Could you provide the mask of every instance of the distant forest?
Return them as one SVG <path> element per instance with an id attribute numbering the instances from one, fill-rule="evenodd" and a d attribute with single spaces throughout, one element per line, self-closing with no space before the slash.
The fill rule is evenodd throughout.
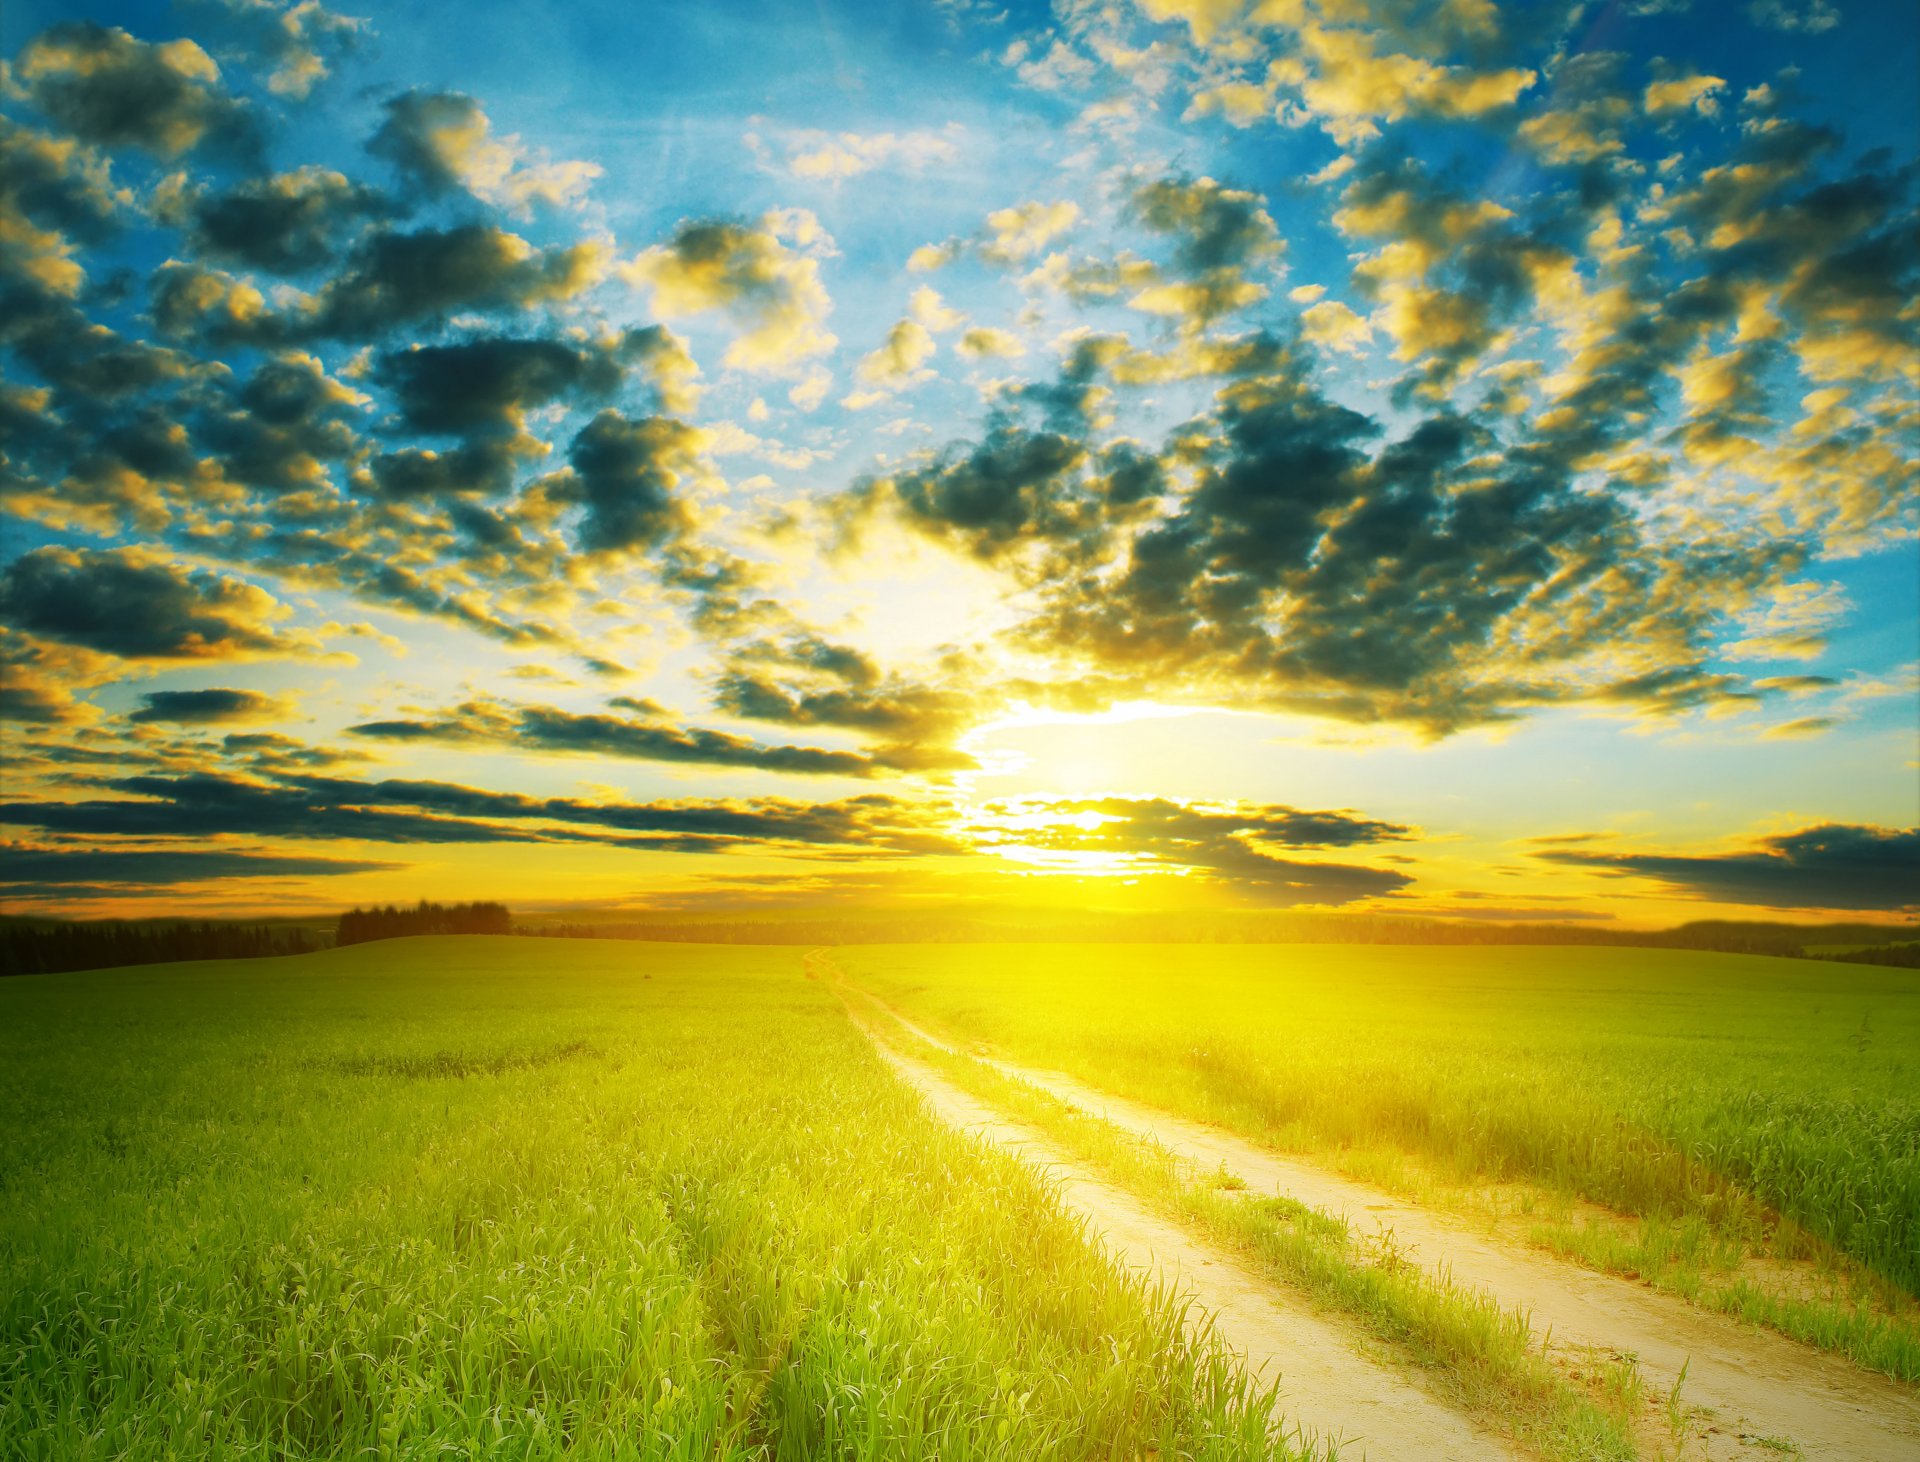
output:
<path id="1" fill-rule="evenodd" d="M 537 916 L 517 923 L 508 906 L 492 900 L 440 905 L 423 900 L 414 905 L 355 908 L 341 914 L 330 930 L 317 921 L 237 922 L 123 921 L 72 923 L 40 918 L 0 916 L 0 977 L 142 964 L 302 954 L 337 946 L 418 935 L 473 934 L 731 944 L 1013 943 L 1096 942 L 1260 944 L 1317 943 L 1420 945 L 1559 945 L 1673 948 L 1920 968 L 1920 925 L 1838 924 L 1808 926 L 1752 921 L 1700 921 L 1661 931 L 1628 931 L 1576 924 L 1502 924 L 1392 916 L 1247 911 L 1198 914 L 1026 914 L 995 910 L 975 916 L 896 916 L 868 911 L 827 919 L 769 915 L 710 918 L 659 915 L 602 923 L 575 923 Z"/>
<path id="2" fill-rule="evenodd" d="M 24 921 L 0 924 L 0 976 L 53 973 L 151 963 L 298 955 L 324 948 L 331 942 L 323 934 L 296 926 L 219 923 L 53 923 Z"/>
<path id="3" fill-rule="evenodd" d="M 442 905 L 422 900 L 417 905 L 406 907 L 387 906 L 364 909 L 354 908 L 339 917 L 334 943 L 339 946 L 408 936 L 466 934 L 505 935 L 514 932 L 512 916 L 507 906 L 497 902 L 477 902 Z"/>

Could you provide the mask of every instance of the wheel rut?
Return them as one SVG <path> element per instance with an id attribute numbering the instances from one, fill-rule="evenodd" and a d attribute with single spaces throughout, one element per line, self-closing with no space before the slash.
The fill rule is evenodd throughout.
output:
<path id="1" fill-rule="evenodd" d="M 1092 1176 L 1032 1128 L 1004 1116 L 877 1037 L 876 1050 L 946 1124 L 1013 1153 L 1054 1178 L 1063 1201 L 1087 1220 L 1093 1233 L 1128 1270 L 1173 1288 L 1193 1305 L 1196 1325 L 1206 1323 L 1262 1383 L 1276 1383 L 1284 1423 L 1304 1438 L 1336 1442 L 1340 1459 L 1432 1459 L 1436 1462 L 1481 1462 L 1485 1459 L 1520 1459 L 1525 1455 L 1394 1370 L 1359 1353 L 1341 1327 L 1224 1256 L 1197 1243 L 1176 1225 L 1155 1216 L 1124 1191 Z"/>

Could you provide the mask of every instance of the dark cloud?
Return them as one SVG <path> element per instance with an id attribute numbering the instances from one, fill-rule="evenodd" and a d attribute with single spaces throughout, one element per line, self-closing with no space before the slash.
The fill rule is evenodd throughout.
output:
<path id="1" fill-rule="evenodd" d="M 925 681 L 884 674 L 870 658 L 853 647 L 828 641 L 812 633 L 796 633 L 779 642 L 763 639 L 737 646 L 729 667 L 713 680 L 713 704 L 727 713 L 747 719 L 788 726 L 833 726 L 884 739 L 879 759 L 906 770 L 966 770 L 976 765 L 971 757 L 950 749 L 954 736 L 984 715 L 993 699 L 991 691 L 963 686 L 972 679 L 971 667 L 957 656 L 929 669 Z"/>
<path id="2" fill-rule="evenodd" d="M 608 398 L 624 385 L 628 366 L 648 349 L 655 332 L 638 330 L 581 347 L 553 338 L 480 337 L 442 346 L 417 346 L 381 355 L 372 377 L 392 393 L 404 424 L 416 432 L 452 435 L 512 435 L 524 430 L 524 412 L 557 400 L 576 402 Z"/>
<path id="3" fill-rule="evenodd" d="M 1920 907 L 1920 829 L 1897 830 L 1877 827 L 1825 824 L 1760 839 L 1750 850 L 1713 855 L 1555 850 L 1534 855 L 1557 863 L 1655 880 L 1676 892 L 1711 901 L 1789 909 L 1892 910 Z"/>
<path id="4" fill-rule="evenodd" d="M 42 850 L 9 845 L 0 848 L 0 887 L 13 897 L 84 894 L 91 885 L 103 893 L 112 887 L 169 886 L 236 878 L 300 878 L 391 871 L 403 865 L 383 862 L 292 856 L 234 850 Z"/>
<path id="5" fill-rule="evenodd" d="M 413 90 L 385 102 L 386 118 L 367 145 L 369 151 L 394 163 L 407 183 L 434 194 L 464 187 L 464 178 L 443 140 L 447 135 L 484 136 L 487 126 L 485 114 L 472 97 L 456 92 L 433 93 Z"/>
<path id="6" fill-rule="evenodd" d="M 254 585 L 201 569 L 188 569 L 143 549 L 77 550 L 45 546 L 21 556 L 0 572 L 0 620 L 28 633 L 131 659 L 211 660 L 313 653 L 312 642 L 274 628 L 286 612 L 270 594 Z"/>
<path id="7" fill-rule="evenodd" d="M 624 705 L 641 711 L 640 718 L 577 713 L 546 706 L 476 699 L 432 718 L 372 721 L 347 728 L 351 734 L 398 743 L 434 743 L 503 746 L 527 752 L 570 753 L 633 760 L 673 762 L 749 768 L 797 774 L 867 777 L 910 768 L 886 750 L 873 753 L 783 745 L 769 746 L 738 735 L 701 728 L 690 728 L 660 717 L 658 708 L 629 701 Z"/>
<path id="8" fill-rule="evenodd" d="M 91 22 L 67 22 L 53 26 L 27 43 L 13 62 L 12 76 L 32 105 L 84 141 L 111 147 L 133 146 L 169 160 L 201 146 L 243 151 L 257 145 L 258 133 L 250 108 L 225 90 L 216 63 L 190 39 L 150 45 L 117 28 L 109 29 Z"/>
<path id="9" fill-rule="evenodd" d="M 907 524 L 982 560 L 993 560 L 1037 543 L 1071 542 L 1099 526 L 1096 497 L 1081 479 L 1089 455 L 1086 443 L 1054 432 L 1033 432 L 1009 423 L 1000 425 L 979 445 L 955 444 L 929 465 L 866 483 L 859 491 L 864 502 L 892 501 Z"/>
<path id="10" fill-rule="evenodd" d="M 331 376 L 316 358 L 295 351 L 264 360 L 237 392 L 208 392 L 204 409 L 194 420 L 194 434 L 201 446 L 215 453 L 225 477 L 251 487 L 275 493 L 330 485 L 329 464 L 355 456 L 361 446 L 360 425 L 368 398 Z"/>
<path id="11" fill-rule="evenodd" d="M 118 231 L 128 197 L 114 185 L 106 159 L 87 149 L 0 118 L 0 214 L 26 219 L 85 243 L 98 243 Z M 11 248 L 20 247 L 18 225 L 9 230 Z"/>
<path id="12" fill-rule="evenodd" d="M 353 182 L 339 172 L 312 166 L 277 175 L 242 181 L 222 191 L 195 191 L 171 206 L 167 213 L 187 226 L 191 244 L 202 258 L 285 274 L 303 272 L 332 262 L 341 243 L 369 221 L 393 213 L 395 206 L 375 189 Z"/>
<path id="13" fill-rule="evenodd" d="M 581 548 L 589 553 L 625 553 L 657 545 L 684 532 L 692 523 L 690 511 L 677 492 L 683 481 L 699 470 L 700 433 L 673 418 L 655 416 L 637 420 L 608 409 L 601 412 L 577 434 L 569 451 L 570 473 L 551 480 L 546 490 L 556 500 L 585 508 L 576 531 Z"/>
<path id="14" fill-rule="evenodd" d="M 1278 256 L 1283 247 L 1274 223 L 1257 194 L 1224 186 L 1211 178 L 1166 178 L 1139 187 L 1130 202 L 1134 213 L 1149 229 L 1176 239 L 1171 270 L 1181 282 L 1151 287 L 1134 296 L 1134 306 L 1200 326 L 1266 295 L 1265 287 L 1247 278 L 1250 267 Z"/>
<path id="15" fill-rule="evenodd" d="M 968 847 L 940 830 L 951 812 L 943 803 L 869 795 L 820 804 L 773 798 L 639 803 L 597 803 L 495 792 L 453 783 L 405 780 L 369 782 L 286 770 L 269 783 L 213 774 L 126 777 L 105 784 L 129 797 L 72 802 L 0 803 L 0 823 L 71 835 L 153 837 L 237 835 L 451 844 L 588 841 L 645 850 L 716 853 L 743 848 L 850 850 L 904 856 L 964 853 Z"/>
<path id="16" fill-rule="evenodd" d="M 179 777 L 139 776 L 117 780 L 108 785 L 134 797 L 68 802 L 16 802 L 0 804 L 0 823 L 34 827 L 50 832 L 86 836 L 197 837 L 223 834 L 357 840 L 398 843 L 473 844 L 556 840 L 523 830 L 463 819 L 340 804 L 295 788 L 268 785 L 208 774 Z"/>
<path id="17" fill-rule="evenodd" d="M 187 725 L 229 724 L 282 719 L 291 714 L 291 705 L 286 699 L 251 690 L 227 688 L 205 688 L 188 690 L 166 690 L 142 693 L 143 707 L 128 717 L 135 724 L 168 723 Z"/>
<path id="18" fill-rule="evenodd" d="M 416 231 L 378 230 L 354 245 L 341 270 L 299 305 L 272 310 L 247 283 L 194 262 L 169 261 L 155 271 L 151 281 L 152 315 L 161 333 L 178 338 L 202 337 L 214 343 L 278 344 L 329 339 L 367 342 L 403 327 L 441 322 L 457 312 L 516 311 L 572 298 L 600 278 L 607 258 L 607 247 L 598 241 L 540 249 L 509 231 L 479 223 Z"/>
<path id="19" fill-rule="evenodd" d="M 88 710 L 75 696 L 76 667 L 68 663 L 74 652 L 63 651 L 0 626 L 0 726 L 55 726 L 83 720 Z"/>
<path id="20" fill-rule="evenodd" d="M 349 258 L 347 271 L 320 291 L 310 329 L 315 334 L 355 339 L 375 338 L 398 324 L 441 319 L 458 310 L 514 310 L 570 298 L 599 278 L 606 252 L 597 242 L 538 249 L 516 235 L 489 225 L 473 224 L 442 230 L 377 233 L 359 246 Z"/>
<path id="21" fill-rule="evenodd" d="M 411 447 L 380 454 L 371 461 L 367 481 L 378 496 L 399 501 L 455 498 L 465 495 L 500 495 L 512 488 L 520 459 L 511 442 L 495 441 L 468 442 L 447 451 Z"/>
<path id="22" fill-rule="evenodd" d="M 185 0 L 190 9 L 221 22 L 217 28 L 234 41 L 233 54 L 248 62 L 265 63 L 268 87 L 275 95 L 296 100 L 305 99 L 339 62 L 355 49 L 365 30 L 365 22 L 333 12 L 314 0 Z"/>
<path id="23" fill-rule="evenodd" d="M 221 738 L 221 749 L 230 758 L 247 762 L 261 771 L 275 773 L 322 770 L 371 760 L 365 753 L 306 743 L 298 738 L 275 732 L 229 733 Z"/>
<path id="24" fill-rule="evenodd" d="M 940 831 L 951 810 L 942 803 L 872 794 L 822 804 L 770 798 L 640 803 L 597 803 L 492 792 L 456 784 L 400 780 L 366 783 L 307 777 L 295 779 L 312 796 L 346 803 L 415 808 L 449 816 L 521 820 L 533 819 L 588 826 L 643 837 L 642 846 L 672 846 L 687 851 L 713 851 L 766 844 L 869 847 L 902 854 L 938 854 L 966 852 L 966 846 Z"/>
<path id="25" fill-rule="evenodd" d="M 973 694 L 894 680 L 863 688 L 797 686 L 780 682 L 768 675 L 742 670 L 721 676 L 715 683 L 715 705 L 730 714 L 757 721 L 798 726 L 835 726 L 921 743 L 948 738 L 976 717 L 982 701 Z"/>

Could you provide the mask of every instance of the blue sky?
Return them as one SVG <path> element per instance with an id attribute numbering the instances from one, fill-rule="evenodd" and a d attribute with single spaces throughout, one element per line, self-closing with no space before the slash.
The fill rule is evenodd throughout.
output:
<path id="1" fill-rule="evenodd" d="M 200 4 L 6 8 L 6 425 L 0 651 L 8 672 L 5 902 L 55 912 L 291 908 L 472 891 L 617 909 L 947 900 L 1257 906 L 1618 919 L 1898 912 L 1920 882 L 1915 164 L 1920 31 L 1910 6 L 1830 0 L 1524 6 L 1167 0 L 1048 6 L 347 6 L 204 0 Z M 243 857 L 197 876 L 208 841 Z"/>

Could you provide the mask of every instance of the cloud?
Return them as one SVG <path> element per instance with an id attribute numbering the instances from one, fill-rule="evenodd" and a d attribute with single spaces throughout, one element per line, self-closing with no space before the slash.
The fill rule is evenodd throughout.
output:
<path id="1" fill-rule="evenodd" d="M 920 286 L 912 292 L 909 307 L 912 318 L 933 332 L 949 331 L 966 323 L 966 316 L 946 305 L 937 291 L 928 286 Z"/>
<path id="2" fill-rule="evenodd" d="M 456 92 L 428 92 L 413 90 L 386 101 L 386 119 L 368 143 L 368 150 L 393 162 L 407 183 L 430 193 L 460 190 L 524 217 L 536 202 L 555 207 L 576 206 L 603 171 L 596 163 L 535 159 L 517 136 L 494 136 L 488 115 L 472 97 Z"/>
<path id="3" fill-rule="evenodd" d="M 1080 217 L 1079 206 L 1068 199 L 1051 202 L 1030 201 L 991 212 L 986 219 L 990 237 L 978 249 L 982 258 L 993 264 L 1014 265 L 1030 257 L 1073 226 Z M 928 267 L 909 260 L 909 267 Z"/>
<path id="4" fill-rule="evenodd" d="M 1788 32 L 1818 34 L 1832 29 L 1840 24 L 1843 14 L 1831 0 L 1754 0 L 1747 8 L 1752 21 L 1763 27 Z"/>
<path id="5" fill-rule="evenodd" d="M 317 357 L 292 350 L 262 361 L 243 385 L 229 393 L 211 394 L 193 421 L 194 440 L 214 455 L 225 478 L 272 493 L 324 488 L 331 483 L 328 464 L 357 454 L 363 441 L 357 429 L 371 398 L 328 374 Z"/>
<path id="6" fill-rule="evenodd" d="M 526 435 L 526 412 L 559 401 L 576 404 L 607 399 L 625 384 L 628 366 L 653 348 L 657 332 L 635 331 L 578 344 L 547 337 L 478 336 L 443 345 L 418 345 L 382 353 L 373 364 L 370 378 L 391 392 L 405 427 L 423 434 L 517 438 Z"/>
<path id="7" fill-rule="evenodd" d="M 136 776 L 107 784 L 128 797 L 77 802 L 0 804 L 0 823 L 89 836 L 283 836 L 303 839 L 438 844 L 591 842 L 640 850 L 712 854 L 744 848 L 792 854 L 821 850 L 865 852 L 890 857 L 964 853 L 969 847 L 943 831 L 952 813 L 943 803 L 870 794 L 826 803 L 781 798 L 697 799 L 640 803 L 535 797 L 437 781 L 398 780 L 364 781 L 285 770 L 266 781 L 208 774 L 177 777 Z M 288 867 L 303 863 L 346 871 L 391 868 L 395 864 L 339 865 L 328 859 L 286 859 Z M 105 848 L 97 853 L 104 860 L 144 855 Z"/>
<path id="8" fill-rule="evenodd" d="M 149 45 L 118 28 L 107 29 L 91 22 L 67 22 L 55 25 L 29 41 L 16 58 L 10 72 L 28 102 L 81 140 L 110 147 L 133 146 L 170 160 L 201 146 L 243 151 L 255 145 L 258 136 L 250 108 L 225 90 L 217 64 L 197 43 L 185 39 Z"/>
<path id="9" fill-rule="evenodd" d="M 368 29 L 365 21 L 333 13 L 315 0 L 192 0 L 193 7 L 223 17 L 241 43 L 241 55 L 266 62 L 268 89 L 277 96 L 303 101 L 357 45 Z"/>
<path id="10" fill-rule="evenodd" d="M 72 139 L 39 132 L 0 117 L 0 209 L 11 222 L 5 232 L 6 245 L 19 252 L 16 266 L 48 287 L 71 293 L 65 286 L 71 277 L 33 266 L 35 256 L 62 259 L 61 271 L 80 269 L 70 258 L 67 235 L 86 243 L 101 243 L 119 231 L 134 202 L 132 191 L 117 184 L 105 155 Z M 30 219 L 57 233 L 40 233 L 37 239 L 26 238 Z"/>
<path id="11" fill-rule="evenodd" d="M 754 225 L 717 220 L 684 221 L 668 243 L 645 250 L 620 271 L 629 282 L 649 288 L 654 309 L 669 320 L 720 309 L 748 327 L 727 349 L 725 363 L 748 371 L 787 373 L 803 361 L 831 350 L 838 340 L 824 325 L 832 307 L 815 258 L 790 250 L 785 239 L 805 248 L 825 241 L 810 214 L 770 214 Z"/>
<path id="12" fill-rule="evenodd" d="M 1284 249 L 1273 221 L 1257 194 L 1224 186 L 1208 176 L 1195 179 L 1177 177 L 1157 180 L 1140 187 L 1131 198 L 1132 208 L 1146 228 L 1175 240 L 1172 268 L 1177 279 L 1143 288 L 1128 301 L 1134 308 L 1157 314 L 1174 315 L 1197 327 L 1266 296 L 1267 288 L 1247 278 L 1249 268 L 1277 257 Z"/>
<path id="13" fill-rule="evenodd" d="M 196 774 L 177 777 L 133 776 L 108 783 L 113 790 L 133 794 L 131 798 L 59 802 L 17 802 L 0 805 L 0 822 L 68 835 L 178 838 L 232 835 L 402 843 L 475 844 L 556 840 L 555 835 L 415 810 L 397 811 L 316 796 L 303 789 L 212 774 Z"/>
<path id="14" fill-rule="evenodd" d="M 77 698 L 77 690 L 109 678 L 116 663 L 85 649 L 36 641 L 0 625 L 0 726 L 56 726 L 82 724 L 97 714 L 93 707 Z"/>
<path id="15" fill-rule="evenodd" d="M 1562 864 L 1653 880 L 1678 893 L 1710 901 L 1785 909 L 1896 910 L 1920 906 L 1920 829 L 1896 830 L 1882 827 L 1823 824 L 1756 840 L 1749 848 L 1720 854 L 1696 855 L 1632 852 L 1551 851 L 1535 855 Z"/>
<path id="16" fill-rule="evenodd" d="M 27 633 L 128 659 L 163 660 L 227 660 L 316 654 L 313 637 L 276 628 L 290 611 L 258 586 L 203 569 L 188 569 L 148 549 L 132 548 L 100 550 L 42 547 L 15 559 L 0 575 L 0 619 Z"/>
<path id="17" fill-rule="evenodd" d="M 1038 541 L 1077 537 L 1085 521 L 1086 502 L 1074 487 L 1088 453 L 1084 444 L 1053 432 L 1034 433 L 1009 425 L 1000 427 L 980 445 L 951 447 L 932 463 L 867 483 L 855 500 L 870 503 L 891 501 L 908 524 L 976 557 L 990 560 L 1022 545 Z"/>
<path id="18" fill-rule="evenodd" d="M 1364 346 L 1372 341 L 1372 331 L 1367 321 L 1342 302 L 1334 300 L 1323 300 L 1308 307 L 1301 315 L 1302 338 L 1314 344 L 1347 354 L 1360 354 Z"/>
<path id="19" fill-rule="evenodd" d="M 1717 112 L 1717 98 L 1726 92 L 1726 83 L 1723 78 L 1698 74 L 1676 74 L 1656 80 L 1649 84 L 1644 95 L 1644 105 L 1649 115 L 1666 115 L 1691 110 L 1710 116 Z"/>
<path id="20" fill-rule="evenodd" d="M 1163 22 L 1180 21 L 1186 24 L 1193 42 L 1199 46 L 1207 46 L 1219 31 L 1241 16 L 1247 7 L 1246 0 L 1140 0 L 1141 9 L 1153 20 Z"/>
<path id="21" fill-rule="evenodd" d="M 1842 724 L 1838 717 L 1814 716 L 1794 719 L 1770 727 L 1762 734 L 1765 740 L 1799 740 L 1820 736 Z"/>
<path id="22" fill-rule="evenodd" d="M 1101 854 L 1126 858 L 1141 872 L 1173 872 L 1224 883 L 1269 905 L 1338 904 L 1391 893 L 1412 883 L 1410 876 L 1390 870 L 1278 856 L 1270 848 L 1335 848 L 1402 840 L 1413 830 L 1344 812 L 1308 812 L 1284 806 L 1189 805 L 1162 798 L 1108 797 L 1067 801 L 1032 801 L 991 805 L 972 830 L 985 846 L 1032 853 Z"/>
<path id="23" fill-rule="evenodd" d="M 295 708 L 289 699 L 251 690 L 226 688 L 206 688 L 187 690 L 166 690 L 142 693 L 143 707 L 127 718 L 135 724 L 169 723 L 187 725 L 238 724 L 282 720 L 293 714 Z"/>
<path id="24" fill-rule="evenodd" d="M 165 887 L 238 878 L 293 879 L 391 871 L 403 866 L 389 862 L 293 856 L 237 850 L 193 850 L 39 849 L 0 845 L 0 885 L 13 897 L 70 896 L 87 892 L 90 885 L 102 893 L 114 888 Z"/>
<path id="25" fill-rule="evenodd" d="M 539 250 L 518 235 L 482 223 L 443 229 L 375 232 L 352 249 L 343 269 L 311 295 L 277 309 L 250 282 L 192 263 L 170 260 L 153 273 L 151 284 L 153 317 L 162 334 L 177 337 L 202 336 L 215 343 L 275 344 L 336 338 L 351 341 L 376 340 L 408 325 L 442 321 L 459 311 L 513 311 L 570 300 L 600 280 L 608 262 L 611 248 L 600 240 Z"/>
<path id="26" fill-rule="evenodd" d="M 1007 331 L 990 327 L 979 327 L 966 330 L 957 347 L 962 354 L 974 359 L 991 358 L 1017 358 L 1026 355 L 1026 349 L 1019 337 Z"/>
<path id="27" fill-rule="evenodd" d="M 1376 36 L 1364 30 L 1309 23 L 1299 27 L 1299 52 L 1279 57 L 1269 68 L 1272 81 L 1297 93 L 1302 116 L 1316 119 L 1343 146 L 1378 135 L 1380 122 L 1396 122 L 1408 116 L 1422 114 L 1455 119 L 1474 118 L 1509 107 L 1538 79 L 1536 71 L 1520 68 L 1478 70 L 1468 65 L 1438 65 L 1415 55 L 1379 52 Z"/>
<path id="28" fill-rule="evenodd" d="M 905 769 L 971 770 L 972 759 L 949 748 L 954 736 L 985 713 L 994 698 L 992 690 L 965 686 L 968 666 L 958 658 L 946 659 L 929 679 L 917 680 L 883 673 L 869 658 L 852 648 L 809 635 L 791 637 L 779 645 L 762 639 L 736 648 L 731 664 L 713 680 L 713 704 L 728 715 L 785 726 L 830 726 L 884 738 L 881 757 Z"/>
<path id="29" fill-rule="evenodd" d="M 882 345 L 862 359 L 856 370 L 857 378 L 871 385 L 896 388 L 914 380 L 926 362 L 936 352 L 936 345 L 927 328 L 916 319 L 899 320 L 891 329 Z"/>
<path id="30" fill-rule="evenodd" d="M 162 216 L 186 225 L 194 251 L 204 259 L 287 274 L 316 268 L 334 261 L 341 240 L 366 222 L 394 212 L 395 205 L 379 192 L 330 169 L 310 166 L 262 178 L 246 179 L 222 191 L 182 188 L 163 194 L 159 204 Z"/>
<path id="31" fill-rule="evenodd" d="M 576 532 L 581 548 L 588 553 L 625 553 L 656 546 L 686 531 L 692 525 L 692 513 L 678 489 L 700 471 L 701 432 L 671 418 L 655 416 L 637 420 L 606 409 L 579 431 L 569 451 L 569 473 L 547 481 L 545 491 L 554 501 L 579 504 L 584 510 Z"/>
<path id="32" fill-rule="evenodd" d="M 804 131 L 789 134 L 783 139 L 788 150 L 788 170 L 796 177 L 837 182 L 894 164 L 915 172 L 956 160 L 960 150 L 950 131 L 944 132 L 871 133 Z"/>
<path id="33" fill-rule="evenodd" d="M 1084 86 L 1095 73 L 1095 64 L 1064 41 L 1056 38 L 1048 49 L 1038 56 L 1030 57 L 1025 40 L 1014 43 L 1001 57 L 1005 63 L 1014 66 L 1017 74 L 1025 84 L 1044 91 L 1057 91 Z"/>
<path id="34" fill-rule="evenodd" d="M 617 700 L 612 704 L 639 711 L 638 717 L 579 713 L 549 706 L 518 704 L 489 699 L 470 701 L 431 718 L 374 721 L 349 727 L 350 734 L 397 743 L 501 746 L 527 753 L 556 753 L 747 768 L 803 775 L 839 775 L 863 779 L 903 769 L 886 752 L 872 753 L 783 745 L 767 745 L 731 733 L 682 726 L 666 718 L 660 708 L 637 702 Z"/>

